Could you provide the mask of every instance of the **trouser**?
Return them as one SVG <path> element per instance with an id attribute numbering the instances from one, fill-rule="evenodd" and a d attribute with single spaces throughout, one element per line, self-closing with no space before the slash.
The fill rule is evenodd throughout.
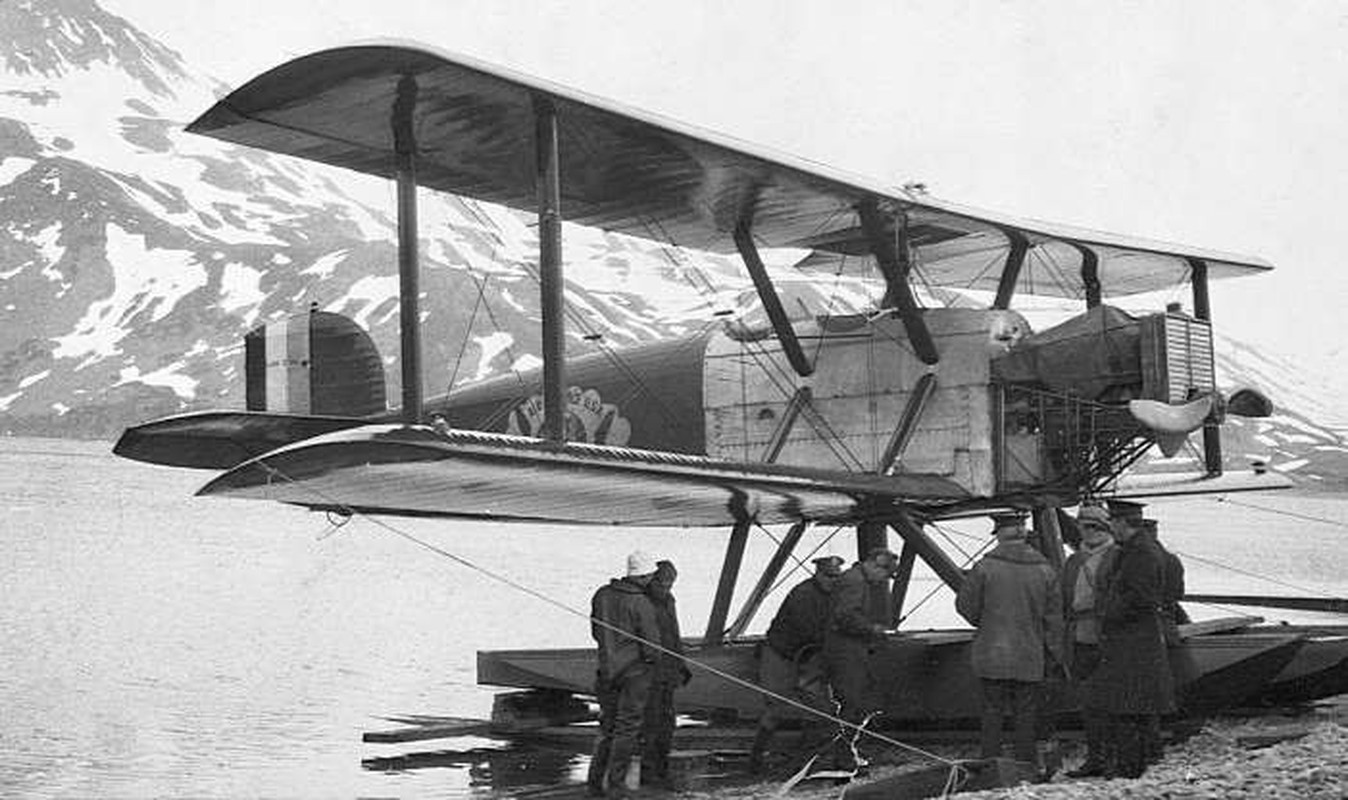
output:
<path id="1" fill-rule="evenodd" d="M 824 656 L 817 648 L 812 648 L 798 659 L 787 658 L 765 642 L 759 653 L 760 663 L 759 684 L 773 694 L 764 697 L 765 709 L 758 722 L 758 728 L 750 757 L 752 770 L 761 767 L 763 757 L 768 750 L 774 733 L 785 719 L 801 718 L 805 746 L 811 750 L 829 738 L 827 717 L 833 717 L 834 705 L 830 695 Z M 777 698 L 772 695 L 784 697 L 821 713 L 814 714 Z"/>
<path id="2" fill-rule="evenodd" d="M 1040 684 L 1036 682 L 996 679 L 981 679 L 983 697 L 980 745 L 982 758 L 995 758 L 1001 755 L 1002 731 L 1005 717 L 1010 716 L 1014 719 L 1014 749 L 1015 759 L 1036 764 L 1035 738 L 1037 725 Z"/>
<path id="3" fill-rule="evenodd" d="M 675 684 L 666 680 L 658 680 L 653 683 L 646 703 L 643 726 L 642 765 L 642 784 L 668 781 L 668 763 L 676 721 L 674 702 Z"/>
<path id="4" fill-rule="evenodd" d="M 865 640 L 840 637 L 830 644 L 827 662 L 833 689 L 839 704 L 838 716 L 846 724 L 840 725 L 838 739 L 834 754 L 835 766 L 840 769 L 851 769 L 857 766 L 856 744 L 860 735 L 858 729 L 879 707 L 875 677 L 873 673 L 871 648 Z"/>
<path id="5" fill-rule="evenodd" d="M 587 777 L 587 783 L 593 791 L 605 790 L 611 794 L 621 794 L 630 758 L 640 753 L 641 734 L 647 700 L 652 686 L 653 675 L 650 666 L 638 664 L 630 668 L 615 680 L 596 679 L 596 696 L 600 706 L 600 734 L 595 746 Z"/>
<path id="6" fill-rule="evenodd" d="M 1108 725 L 1107 746 L 1112 755 L 1118 774 L 1123 777 L 1130 778 L 1140 777 L 1146 769 L 1146 749 L 1145 742 L 1148 715 L 1128 714 L 1111 714 Z"/>
<path id="7" fill-rule="evenodd" d="M 1108 726 L 1108 714 L 1093 707 L 1088 698 L 1081 692 L 1082 707 L 1081 714 L 1087 751 L 1085 767 L 1103 767 L 1109 764 L 1106 749 L 1106 738 Z M 1079 642 L 1075 642 L 1072 661 L 1072 677 L 1079 687 L 1084 686 L 1085 681 L 1094 673 L 1100 662 L 1100 651 L 1098 645 Z"/>

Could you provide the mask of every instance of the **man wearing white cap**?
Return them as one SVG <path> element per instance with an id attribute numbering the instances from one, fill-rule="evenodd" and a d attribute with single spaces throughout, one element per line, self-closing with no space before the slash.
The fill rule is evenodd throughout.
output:
<path id="1" fill-rule="evenodd" d="M 598 667 L 595 692 L 601 709 L 600 736 L 596 744 L 587 779 L 590 794 L 611 797 L 627 797 L 625 779 L 631 757 L 640 754 L 642 722 L 653 680 L 658 651 L 654 645 L 660 641 L 656 612 L 646 590 L 657 570 L 656 560 L 641 550 L 628 555 L 625 577 L 613 579 L 597 590 L 592 599 L 592 635 L 598 646 Z"/>

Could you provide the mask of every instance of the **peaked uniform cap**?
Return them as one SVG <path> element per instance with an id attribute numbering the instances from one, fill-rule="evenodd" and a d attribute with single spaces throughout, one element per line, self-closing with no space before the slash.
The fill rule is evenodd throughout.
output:
<path id="1" fill-rule="evenodd" d="M 1135 524 L 1141 521 L 1145 504 L 1124 500 L 1109 500 L 1107 503 L 1111 519 L 1124 521 Z"/>

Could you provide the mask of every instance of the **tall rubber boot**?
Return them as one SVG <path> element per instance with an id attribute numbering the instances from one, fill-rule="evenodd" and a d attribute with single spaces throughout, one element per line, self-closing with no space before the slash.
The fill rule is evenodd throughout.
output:
<path id="1" fill-rule="evenodd" d="M 771 741 L 774 735 L 774 729 L 759 727 L 749 753 L 748 768 L 750 773 L 756 775 L 762 774 L 764 767 L 764 761 Z"/>

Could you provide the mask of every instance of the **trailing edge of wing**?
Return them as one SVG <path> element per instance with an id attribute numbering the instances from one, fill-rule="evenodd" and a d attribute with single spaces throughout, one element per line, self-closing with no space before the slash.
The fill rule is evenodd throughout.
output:
<path id="1" fill-rule="evenodd" d="M 765 523 L 804 519 L 841 522 L 858 519 L 862 509 L 908 501 L 932 504 L 954 502 L 967 496 L 961 488 L 934 475 L 872 476 L 847 473 L 830 474 L 785 466 L 726 463 L 704 458 L 573 443 L 559 448 L 531 438 L 456 430 L 444 435 L 425 426 L 369 425 L 324 435 L 285 447 L 240 465 L 209 482 L 198 494 L 273 500 L 316 508 L 360 510 L 375 513 L 568 523 L 688 527 L 727 525 L 748 517 Z"/>
<path id="2" fill-rule="evenodd" d="M 188 127 L 191 132 L 389 178 L 396 172 L 391 111 L 405 77 L 415 82 L 414 118 L 418 183 L 426 187 L 535 212 L 534 109 L 539 101 L 558 110 L 563 212 L 570 221 L 702 250 L 733 253 L 735 226 L 748 222 L 760 247 L 807 247 L 825 260 L 867 263 L 869 249 L 856 210 L 861 201 L 876 201 L 890 211 L 907 211 L 916 261 L 927 285 L 996 290 L 1000 263 L 1010 247 L 1009 231 L 1025 239 L 1031 249 L 1015 289 L 1025 294 L 1082 297 L 1081 245 L 1095 252 L 1103 295 L 1115 296 L 1171 287 L 1188 276 L 1190 258 L 1205 261 L 1210 279 L 1271 269 L 1263 259 L 1008 216 L 913 194 L 816 163 L 778 153 L 478 61 L 419 45 L 383 43 L 336 48 L 304 56 L 264 73 L 221 100 Z"/>

